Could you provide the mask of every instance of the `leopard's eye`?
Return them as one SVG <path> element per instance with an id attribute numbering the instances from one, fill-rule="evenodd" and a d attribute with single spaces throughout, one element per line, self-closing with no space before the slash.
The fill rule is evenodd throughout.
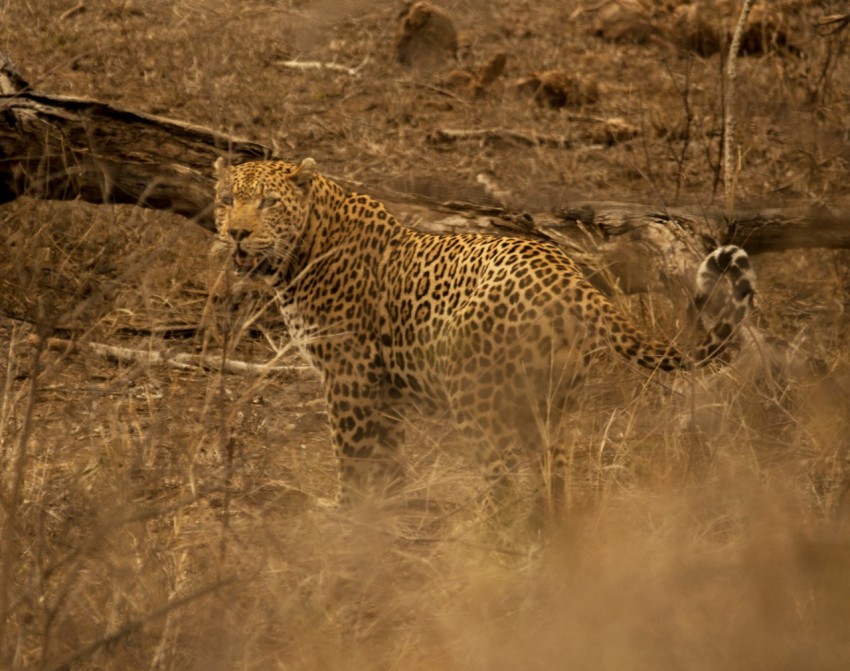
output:
<path id="1" fill-rule="evenodd" d="M 261 200 L 259 204 L 259 209 L 264 209 L 272 207 L 276 205 L 280 202 L 280 198 L 271 196 L 264 196 Z"/>
<path id="2" fill-rule="evenodd" d="M 228 194 L 220 196 L 217 200 L 218 204 L 229 207 L 233 205 L 233 196 Z"/>

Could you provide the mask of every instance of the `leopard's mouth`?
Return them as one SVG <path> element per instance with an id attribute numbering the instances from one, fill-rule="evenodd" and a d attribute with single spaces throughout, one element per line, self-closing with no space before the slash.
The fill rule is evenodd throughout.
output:
<path id="1" fill-rule="evenodd" d="M 275 269 L 268 260 L 260 257 L 248 255 L 238 249 L 233 258 L 235 267 L 238 273 L 242 274 L 271 275 L 275 273 Z"/>

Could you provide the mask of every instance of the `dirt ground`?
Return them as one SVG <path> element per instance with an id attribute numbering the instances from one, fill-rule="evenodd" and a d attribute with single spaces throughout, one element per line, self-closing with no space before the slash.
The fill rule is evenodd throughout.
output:
<path id="1" fill-rule="evenodd" d="M 406 455 L 410 483 L 385 509 L 331 512 L 316 503 L 334 493 L 336 474 L 316 375 L 304 367 L 262 295 L 240 309 L 217 306 L 212 329 L 198 329 L 209 307 L 203 273 L 210 234 L 173 215 L 136 208 L 20 199 L 0 209 L 0 669 L 660 669 L 846 669 L 850 663 L 850 507 L 848 475 L 850 257 L 846 251 L 808 250 L 756 256 L 760 320 L 820 367 L 765 370 L 742 367 L 670 381 L 650 380 L 613 362 L 601 365 L 576 412 L 572 509 L 562 527 L 537 536 L 520 522 L 481 519 L 481 480 L 442 416 L 410 423 Z M 438 2 L 457 30 L 457 53 L 396 58 L 400 3 L 372 1 L 16 0 L 0 4 L 0 44 L 35 88 L 189 121 L 269 144 L 293 160 L 312 155 L 324 172 L 357 183 L 440 199 L 502 204 L 520 210 L 551 211 L 586 199 L 711 206 L 726 197 L 718 160 L 723 130 L 723 54 L 739 8 L 735 1 Z M 739 156 L 734 199 L 744 206 L 846 207 L 850 70 L 842 24 L 821 21 L 846 9 L 844 2 L 786 0 L 756 5 L 739 67 Z M 225 374 L 105 356 L 91 344 L 274 363 L 283 369 L 267 374 Z M 620 303 L 648 331 L 669 336 L 682 324 L 662 295 L 621 298 Z M 33 334 L 51 334 L 69 341 L 57 350 L 34 344 Z M 457 131 L 494 131 L 487 136 L 448 138 Z M 311 60 L 336 66 L 305 69 Z"/>

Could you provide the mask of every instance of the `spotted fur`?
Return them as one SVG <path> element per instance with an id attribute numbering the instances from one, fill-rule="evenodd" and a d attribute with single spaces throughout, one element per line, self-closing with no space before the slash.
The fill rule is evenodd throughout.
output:
<path id="1" fill-rule="evenodd" d="M 518 449 L 552 441 L 545 436 L 548 419 L 564 412 L 596 352 L 611 350 L 645 369 L 670 371 L 702 365 L 718 356 L 750 308 L 754 283 L 744 251 L 727 246 L 710 254 L 699 271 L 699 295 L 707 295 L 724 272 L 732 281 L 729 305 L 690 358 L 671 346 L 645 337 L 584 277 L 574 262 L 557 246 L 544 242 L 474 234 L 439 236 L 416 232 L 400 225 L 381 203 L 367 195 L 350 193 L 317 172 L 314 160 L 307 158 L 298 165 L 261 161 L 230 167 L 218 160 L 216 193 L 217 249 L 231 255 L 237 269 L 266 277 L 276 287 L 290 330 L 321 374 L 336 453 L 340 463 L 340 495 L 344 502 L 392 485 L 402 477 L 397 453 L 408 408 L 448 409 L 460 434 L 474 446 L 485 476 L 496 487 L 511 479 Z"/>

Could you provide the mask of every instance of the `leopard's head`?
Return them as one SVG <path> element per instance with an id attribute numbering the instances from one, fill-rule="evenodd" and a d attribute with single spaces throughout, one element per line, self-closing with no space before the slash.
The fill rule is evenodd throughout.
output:
<path id="1" fill-rule="evenodd" d="M 216 182 L 215 217 L 218 236 L 216 246 L 230 256 L 239 272 L 265 276 L 272 281 L 284 280 L 292 276 L 292 267 L 307 226 L 311 208 L 311 185 L 316 172 L 316 162 L 311 158 L 305 158 L 298 166 L 280 161 L 259 161 L 230 166 L 220 157 L 215 163 Z"/>

